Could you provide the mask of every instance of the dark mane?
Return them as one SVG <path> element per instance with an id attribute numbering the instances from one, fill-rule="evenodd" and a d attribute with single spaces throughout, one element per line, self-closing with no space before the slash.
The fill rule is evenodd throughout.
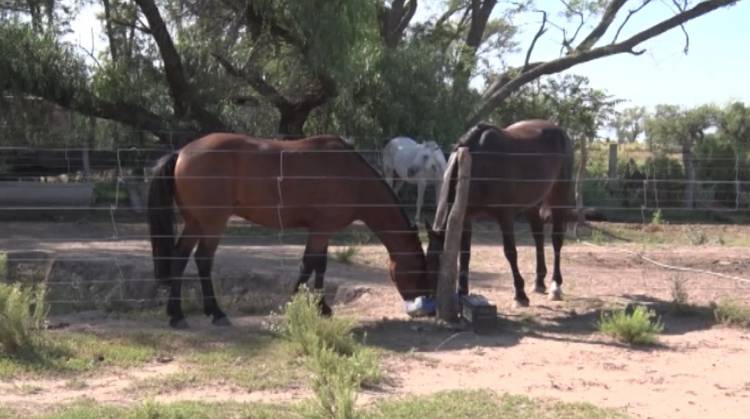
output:
<path id="1" fill-rule="evenodd" d="M 403 218 L 411 229 L 417 229 L 411 222 L 406 212 L 399 199 L 393 190 L 385 181 L 380 173 L 366 160 L 362 154 L 355 150 L 353 146 L 345 142 L 344 143 L 350 150 L 354 151 L 354 153 L 364 164 L 370 170 L 374 177 L 378 179 L 383 187 L 385 187 L 395 203 L 397 204 L 400 212 Z"/>
<path id="2" fill-rule="evenodd" d="M 467 147 L 471 148 L 477 145 L 481 137 L 484 132 L 490 129 L 494 129 L 499 130 L 499 128 L 493 125 L 483 122 L 481 122 L 476 125 L 467 131 L 457 142 L 454 146 L 453 151 L 461 147 Z"/>

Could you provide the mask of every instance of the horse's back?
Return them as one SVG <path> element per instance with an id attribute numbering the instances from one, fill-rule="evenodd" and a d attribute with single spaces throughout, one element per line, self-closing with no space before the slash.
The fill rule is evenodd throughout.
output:
<path id="1" fill-rule="evenodd" d="M 331 204 L 345 204 L 336 214 L 346 226 L 350 221 L 352 210 L 361 198 L 362 191 L 380 178 L 364 159 L 339 136 L 318 136 L 295 140 L 280 140 L 260 139 L 238 134 L 212 134 L 195 141 L 181 150 L 175 175 L 178 203 L 185 208 L 211 208 L 212 216 L 235 214 L 259 224 L 274 227 L 306 227 L 336 212 L 330 209 Z M 192 213 L 208 218 L 209 214 L 198 214 L 200 210 L 187 210 Z"/>
<path id="2" fill-rule="evenodd" d="M 516 123 L 504 129 L 487 124 L 480 124 L 467 132 L 457 143 L 457 147 L 468 147 L 472 154 L 472 176 L 475 180 L 470 191 L 470 200 L 477 208 L 484 207 L 489 208 L 493 211 L 506 207 L 526 207 L 536 205 L 547 197 L 559 176 L 564 165 L 569 143 L 564 131 L 552 122 L 541 120 L 529 120 Z"/>

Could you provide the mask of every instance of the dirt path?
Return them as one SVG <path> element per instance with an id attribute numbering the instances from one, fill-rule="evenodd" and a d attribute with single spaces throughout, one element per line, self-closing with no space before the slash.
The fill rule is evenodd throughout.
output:
<path id="1" fill-rule="evenodd" d="M 403 313 L 402 304 L 384 269 L 388 257 L 380 246 L 360 246 L 352 265 L 330 262 L 327 281 L 342 285 L 331 292 L 339 295 L 335 313 L 354 317 L 361 323 L 360 332 L 367 334 L 367 344 L 385 349 L 386 382 L 381 389 L 364 391 L 361 402 L 412 394 L 427 394 L 450 389 L 484 389 L 538 397 L 587 402 L 622 409 L 638 417 L 668 418 L 745 417 L 750 409 L 750 338 L 748 332 L 713 325 L 707 305 L 726 296 L 750 304 L 750 283 L 704 274 L 663 270 L 633 255 L 639 252 L 662 262 L 750 279 L 750 264 L 746 248 L 714 245 L 641 247 L 627 244 L 598 247 L 571 243 L 564 248 L 565 301 L 553 303 L 538 295 L 531 295 L 531 308 L 517 309 L 511 304 L 512 282 L 499 245 L 476 244 L 472 256 L 472 290 L 495 300 L 502 318 L 498 333 L 486 337 L 437 327 L 430 321 L 410 321 Z M 171 374 L 184 368 L 179 362 L 153 363 L 137 369 L 107 372 L 86 378 L 87 388 L 76 389 L 70 379 L 18 380 L 0 383 L 0 404 L 40 410 L 84 397 L 104 403 L 123 404 L 132 402 L 134 395 L 127 390 L 135 383 Z M 632 349 L 615 343 L 595 331 L 593 325 L 602 309 L 624 302 L 642 302 L 662 312 L 666 327 L 658 347 L 642 350 Z M 239 273 L 252 270 L 276 271 L 281 281 L 293 281 L 302 245 L 239 244 L 223 247 L 216 265 L 220 272 Z M 148 248 L 144 241 L 20 241 L 16 235 L 0 238 L 1 247 L 43 249 L 56 253 L 87 252 L 115 257 L 126 255 L 148 264 Z M 252 401 L 285 402 L 311 396 L 306 387 L 248 392 L 226 385 L 186 388 L 156 395 L 155 400 Z M 703 307 L 695 316 L 681 317 L 668 313 L 675 281 L 683 282 L 690 303 Z M 519 263 L 527 280 L 533 280 L 533 249 L 527 246 L 519 248 Z M 284 261 L 282 271 L 277 266 L 281 255 Z"/>

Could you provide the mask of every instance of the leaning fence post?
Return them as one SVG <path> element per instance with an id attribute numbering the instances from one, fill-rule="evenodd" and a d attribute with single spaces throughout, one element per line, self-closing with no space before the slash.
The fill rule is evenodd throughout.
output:
<path id="1" fill-rule="evenodd" d="M 455 197 L 447 217 L 447 222 L 435 226 L 439 229 L 445 228 L 444 248 L 440 260 L 440 270 L 438 278 L 436 308 L 438 317 L 443 320 L 453 322 L 458 321 L 458 311 L 456 295 L 457 261 L 464 221 L 469 189 L 469 183 L 471 171 L 471 156 L 468 149 L 461 147 L 456 153 L 455 162 L 458 166 L 458 172 Z M 438 212 L 443 214 L 447 211 L 448 199 L 440 199 Z M 441 211 L 440 205 L 446 206 Z M 436 224 L 440 221 L 436 216 Z"/>

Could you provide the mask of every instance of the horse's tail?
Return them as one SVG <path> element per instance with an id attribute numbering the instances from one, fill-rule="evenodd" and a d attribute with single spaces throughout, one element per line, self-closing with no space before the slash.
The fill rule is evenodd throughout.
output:
<path id="1" fill-rule="evenodd" d="M 173 204 L 175 193 L 174 174 L 178 153 L 174 152 L 159 160 L 154 168 L 153 177 L 149 186 L 147 211 L 154 265 L 155 279 L 164 285 L 171 275 L 171 266 L 174 244 L 174 213 Z"/>
<path id="2" fill-rule="evenodd" d="M 543 219 L 547 219 L 553 209 L 563 210 L 567 215 L 575 213 L 575 201 L 573 183 L 573 170 L 574 164 L 572 143 L 568 135 L 561 127 L 555 130 L 558 136 L 560 147 L 559 152 L 562 157 L 562 163 L 553 187 L 548 199 L 544 201 L 539 213 Z"/>

